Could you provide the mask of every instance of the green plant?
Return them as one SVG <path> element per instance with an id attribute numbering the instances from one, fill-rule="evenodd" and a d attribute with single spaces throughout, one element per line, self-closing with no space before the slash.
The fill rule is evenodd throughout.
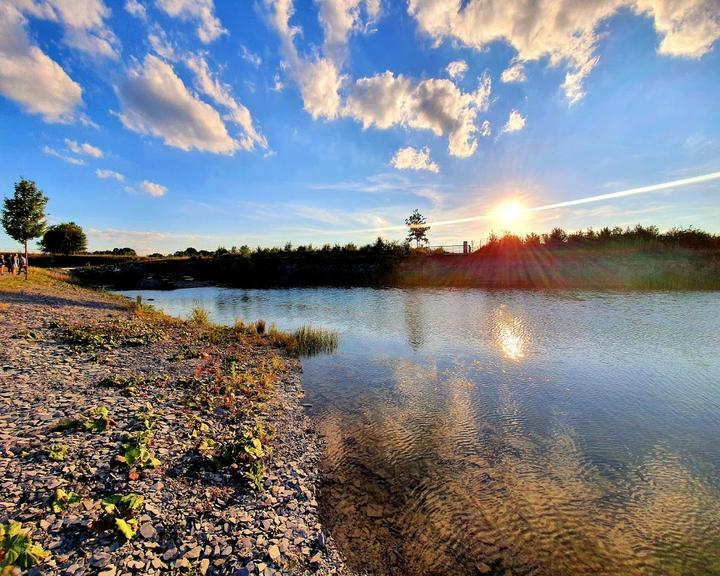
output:
<path id="1" fill-rule="evenodd" d="M 262 491 L 264 487 L 264 464 L 260 461 L 256 461 L 250 466 L 250 470 L 243 473 L 244 477 L 250 480 L 253 485 L 258 492 Z"/>
<path id="2" fill-rule="evenodd" d="M 56 461 L 64 461 L 67 455 L 69 448 L 67 445 L 61 444 L 54 444 L 46 447 L 46 453 L 49 459 Z"/>
<path id="3" fill-rule="evenodd" d="M 137 534 L 138 522 L 133 516 L 144 505 L 144 498 L 142 495 L 131 493 L 124 495 L 116 493 L 103 499 L 101 505 L 108 518 L 112 520 L 113 527 L 127 540 L 131 539 Z"/>
<path id="4" fill-rule="evenodd" d="M 30 531 L 22 529 L 21 523 L 11 522 L 8 524 L 0 524 L 0 568 L 3 568 L 3 572 L 12 573 L 4 569 L 15 566 L 22 569 L 28 569 L 40 563 L 48 558 L 49 553 L 39 545 L 32 542 L 32 537 Z"/>
<path id="5" fill-rule="evenodd" d="M 80 423 L 85 430 L 89 432 L 96 433 L 102 432 L 108 429 L 113 423 L 113 422 L 109 416 L 109 411 L 107 407 L 103 406 L 100 406 L 93 409 L 92 415 L 84 415 L 79 418 Z"/>
<path id="6" fill-rule="evenodd" d="M 303 326 L 297 330 L 293 334 L 297 343 L 297 353 L 303 356 L 310 356 L 322 353 L 330 353 L 336 351 L 338 344 L 338 336 L 336 332 L 307 326 Z"/>
<path id="7" fill-rule="evenodd" d="M 80 502 L 81 498 L 78 494 L 72 491 L 68 492 L 61 488 L 57 488 L 55 495 L 51 502 L 51 509 L 55 514 L 59 514 L 71 506 Z"/>

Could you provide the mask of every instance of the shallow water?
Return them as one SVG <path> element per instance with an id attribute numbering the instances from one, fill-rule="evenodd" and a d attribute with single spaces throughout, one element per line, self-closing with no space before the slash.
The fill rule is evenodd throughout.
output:
<path id="1" fill-rule="evenodd" d="M 304 360 L 304 384 L 314 421 L 328 442 L 320 504 L 324 520 L 353 568 L 375 574 L 441 575 L 450 574 L 720 574 L 720 293 L 658 293 L 642 294 L 460 290 L 324 289 L 257 290 L 202 288 L 168 292 L 136 291 L 170 314 L 183 316 L 200 303 L 219 323 L 262 318 L 288 330 L 306 323 L 339 331 L 339 352 Z"/>

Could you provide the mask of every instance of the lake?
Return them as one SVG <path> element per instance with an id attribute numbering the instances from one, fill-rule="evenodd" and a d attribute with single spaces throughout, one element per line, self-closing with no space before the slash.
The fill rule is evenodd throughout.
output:
<path id="1" fill-rule="evenodd" d="M 498 574 L 564 575 L 569 574 L 720 574 L 720 293 L 624 293 L 456 290 L 444 289 L 267 289 L 192 288 L 167 292 L 132 290 L 123 294 L 155 299 L 152 303 L 171 315 L 186 316 L 194 306 L 204 306 L 216 322 L 263 319 L 289 330 L 305 324 L 336 330 L 341 337 L 337 353 L 303 359 L 303 382 L 314 423 L 327 442 L 320 502 L 323 520 L 353 569 L 373 574 L 435 575 Z"/>

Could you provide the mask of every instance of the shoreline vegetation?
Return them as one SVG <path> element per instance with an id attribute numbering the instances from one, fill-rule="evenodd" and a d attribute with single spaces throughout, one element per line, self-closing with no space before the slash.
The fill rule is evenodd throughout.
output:
<path id="1" fill-rule="evenodd" d="M 295 356 L 330 349 L 337 344 L 335 334 L 311 329 L 289 334 L 259 322 L 229 326 L 213 325 L 201 308 L 184 321 L 165 316 L 143 302 L 79 287 L 63 272 L 33 268 L 28 281 L 12 276 L 0 276 L 0 306 L 3 319 L 0 353 L 4 384 L 0 397 L 0 487 L 0 575 L 9 576 L 26 570 L 38 574 L 265 574 L 344 574 L 343 562 L 331 539 L 324 534 L 318 515 L 315 493 L 321 447 L 302 406 L 301 367 Z"/>
<path id="2" fill-rule="evenodd" d="M 590 230 L 569 234 L 558 228 L 546 234 L 491 236 L 487 243 L 467 254 L 448 253 L 442 249 L 418 248 L 378 238 L 376 242 L 359 248 L 353 245 L 313 247 L 305 246 L 250 250 L 247 246 L 210 252 L 189 248 L 172 256 L 133 257 L 126 248 L 113 254 L 80 254 L 68 256 L 34 256 L 33 262 L 40 266 L 73 268 L 75 276 L 85 284 L 123 289 L 166 289 L 213 284 L 237 287 L 353 286 L 518 288 L 523 289 L 678 290 L 720 290 L 720 236 L 693 229 L 674 229 L 662 234 L 657 228 L 638 226 L 634 228 L 605 228 L 597 232 Z"/>

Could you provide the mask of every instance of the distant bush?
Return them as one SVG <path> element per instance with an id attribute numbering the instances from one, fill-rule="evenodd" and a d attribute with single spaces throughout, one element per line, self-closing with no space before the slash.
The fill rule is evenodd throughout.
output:
<path id="1" fill-rule="evenodd" d="M 82 228 L 73 222 L 54 225 L 49 227 L 40 241 L 40 245 L 43 252 L 55 254 L 72 254 L 85 251 L 87 248 L 87 237 Z"/>

